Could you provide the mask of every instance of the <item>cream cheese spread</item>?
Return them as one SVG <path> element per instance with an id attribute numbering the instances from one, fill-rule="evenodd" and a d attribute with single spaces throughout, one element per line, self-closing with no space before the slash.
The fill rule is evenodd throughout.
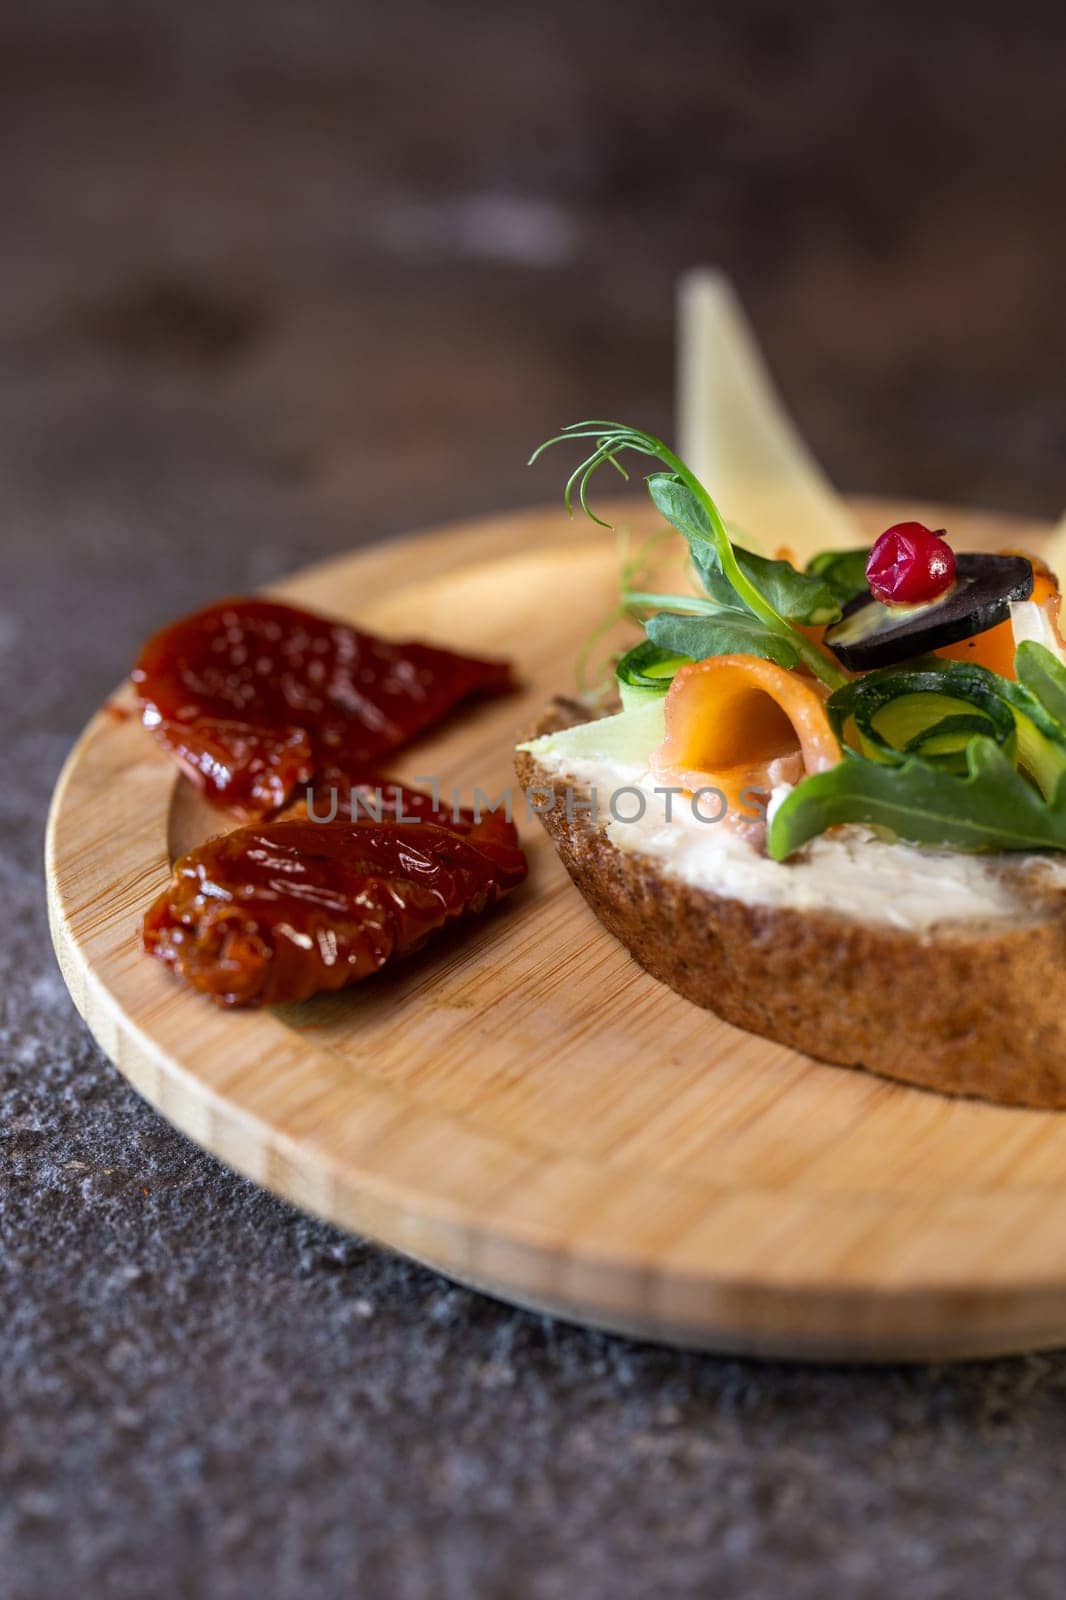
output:
<path id="1" fill-rule="evenodd" d="M 621 761 L 583 759 L 551 749 L 549 738 L 534 747 L 540 766 L 554 776 L 556 805 L 565 806 L 567 785 L 596 793 L 598 822 L 617 849 L 654 858 L 663 872 L 697 888 L 754 904 L 831 913 L 918 932 L 949 922 L 1030 921 L 1037 914 L 1030 893 L 1037 874 L 1047 886 L 1066 887 L 1066 865 L 1037 856 L 978 855 L 888 841 L 864 826 L 847 826 L 814 840 L 786 862 L 773 861 L 746 834 L 722 821 L 708 821 L 715 807 L 705 805 L 703 817 L 696 816 L 687 797 L 677 792 L 668 797 L 648 768 Z M 788 791 L 784 784 L 772 792 L 770 811 Z"/>

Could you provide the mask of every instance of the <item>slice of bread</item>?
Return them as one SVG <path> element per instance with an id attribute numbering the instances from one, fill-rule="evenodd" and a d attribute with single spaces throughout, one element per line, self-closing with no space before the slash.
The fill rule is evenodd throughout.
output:
<path id="1" fill-rule="evenodd" d="M 1003 865 L 1024 884 L 1029 912 L 1015 921 L 937 923 L 928 933 L 910 932 L 883 921 L 747 902 L 697 888 L 664 870 L 661 860 L 616 847 L 586 809 L 559 804 L 539 815 L 571 877 L 601 921 L 647 971 L 688 999 L 736 1025 L 828 1062 L 860 1067 L 925 1088 L 1036 1108 L 1066 1108 L 1066 888 L 1041 887 L 1027 857 Z M 525 789 L 572 789 L 577 800 L 589 799 L 579 783 L 520 749 L 515 771 Z M 542 716 L 529 739 L 587 720 L 588 711 L 561 700 Z"/>

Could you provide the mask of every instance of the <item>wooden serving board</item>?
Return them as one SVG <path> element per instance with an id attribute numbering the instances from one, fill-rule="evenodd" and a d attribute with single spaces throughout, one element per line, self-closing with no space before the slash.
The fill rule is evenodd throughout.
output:
<path id="1" fill-rule="evenodd" d="M 597 1325 L 707 1348 L 811 1358 L 917 1359 L 992 1353 L 1066 1342 L 1066 1115 L 1009 1110 L 929 1094 L 810 1060 L 721 1023 L 650 979 L 599 925 L 565 875 L 537 822 L 521 824 L 531 863 L 530 883 L 499 911 L 378 980 L 283 1013 L 221 1013 L 139 952 L 139 917 L 166 880 L 171 858 L 225 824 L 196 797 L 137 722 L 110 708 L 95 717 L 74 750 L 56 792 L 49 829 L 48 875 L 54 942 L 68 987 L 98 1042 L 137 1089 L 171 1121 L 234 1168 L 305 1208 L 501 1297 Z M 511 782 L 512 743 L 554 692 L 572 690 L 575 650 L 616 597 L 616 541 L 554 510 L 499 517 L 386 545 L 297 575 L 274 592 L 381 630 L 514 657 L 526 686 L 520 697 L 480 707 L 395 763 L 402 775 L 436 774 L 469 797 L 477 782 L 494 794 Z M 965 546 L 1038 548 L 1044 527 L 939 507 L 927 516 Z M 899 506 L 859 505 L 872 533 L 904 514 Z M 622 518 L 638 533 L 652 529 L 645 508 L 629 503 Z"/>

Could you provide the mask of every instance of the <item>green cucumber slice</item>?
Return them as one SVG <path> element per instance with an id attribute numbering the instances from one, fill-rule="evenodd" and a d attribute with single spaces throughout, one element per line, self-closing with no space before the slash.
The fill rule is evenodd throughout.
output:
<path id="1" fill-rule="evenodd" d="M 616 671 L 623 708 L 627 710 L 648 701 L 658 699 L 666 694 L 678 669 L 692 658 L 665 650 L 650 640 L 645 640 L 626 653 L 619 662 Z"/>

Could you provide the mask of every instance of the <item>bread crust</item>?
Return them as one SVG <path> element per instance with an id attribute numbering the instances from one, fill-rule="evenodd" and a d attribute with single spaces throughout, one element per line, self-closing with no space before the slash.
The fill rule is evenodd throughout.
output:
<path id="1" fill-rule="evenodd" d="M 715 894 L 665 874 L 654 858 L 617 849 L 587 811 L 560 803 L 539 815 L 571 877 L 604 925 L 648 972 L 686 998 L 734 1024 L 825 1061 L 867 1070 L 939 1092 L 980 1097 L 1006 1105 L 1048 1109 L 1066 1107 L 1066 1015 L 1062 991 L 1066 960 L 1066 893 L 1049 893 L 1034 904 L 1032 919 L 1020 925 L 945 923 L 924 934 L 831 914 L 755 904 Z M 523 788 L 560 788 L 560 776 L 519 750 L 515 767 Z M 543 715 L 527 739 L 588 719 L 571 703 L 560 702 Z M 577 783 L 567 779 L 577 799 L 589 799 Z"/>

